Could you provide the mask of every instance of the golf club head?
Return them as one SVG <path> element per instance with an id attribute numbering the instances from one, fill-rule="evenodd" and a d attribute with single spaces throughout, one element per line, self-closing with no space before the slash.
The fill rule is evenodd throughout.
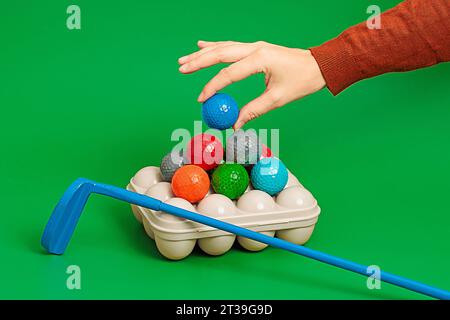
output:
<path id="1" fill-rule="evenodd" d="M 41 239 L 41 244 L 49 253 L 56 254 L 63 254 L 70 240 L 83 209 L 95 185 L 92 181 L 84 178 L 79 178 L 70 185 L 54 209 L 50 218 L 48 221 Z"/>

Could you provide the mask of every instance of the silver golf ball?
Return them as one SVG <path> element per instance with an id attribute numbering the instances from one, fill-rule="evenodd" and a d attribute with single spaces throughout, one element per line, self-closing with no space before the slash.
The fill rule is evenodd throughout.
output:
<path id="1" fill-rule="evenodd" d="M 160 168 L 163 179 L 167 182 L 171 182 L 172 178 L 176 171 L 186 163 L 186 161 L 181 151 L 173 151 L 164 156 L 160 164 Z"/>
<path id="2" fill-rule="evenodd" d="M 256 131 L 252 130 L 238 130 L 228 137 L 226 145 L 226 161 L 231 162 L 238 163 L 244 165 L 248 165 L 255 164 L 258 160 L 260 156 L 262 148 L 257 135 Z"/>

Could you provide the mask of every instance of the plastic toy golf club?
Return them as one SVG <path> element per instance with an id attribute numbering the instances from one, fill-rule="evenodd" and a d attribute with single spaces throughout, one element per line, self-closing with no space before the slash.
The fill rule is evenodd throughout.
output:
<path id="1" fill-rule="evenodd" d="M 41 241 L 42 246 L 51 254 L 63 254 L 70 240 L 83 209 L 89 197 L 93 193 L 107 196 L 133 204 L 157 211 L 164 211 L 173 215 L 200 223 L 279 248 L 313 259 L 347 270 L 367 276 L 372 275 L 367 271 L 369 267 L 340 258 L 280 239 L 275 238 L 228 223 L 167 204 L 153 198 L 110 185 L 99 183 L 83 178 L 79 178 L 68 188 L 54 210 L 45 228 Z M 450 299 L 450 292 L 382 271 L 381 272 L 381 280 L 401 287 L 439 299 Z"/>

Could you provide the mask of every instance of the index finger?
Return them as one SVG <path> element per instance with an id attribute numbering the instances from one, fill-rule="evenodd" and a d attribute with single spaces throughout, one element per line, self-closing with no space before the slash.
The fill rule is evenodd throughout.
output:
<path id="1" fill-rule="evenodd" d="M 232 44 L 225 43 L 217 43 L 217 44 L 205 47 L 197 51 L 179 58 L 178 61 L 180 65 L 186 64 L 194 59 L 195 59 L 209 51 L 213 50 L 219 47 L 222 47 L 230 45 Z"/>
<path id="2" fill-rule="evenodd" d="M 239 43 L 241 42 L 229 41 L 207 41 L 199 40 L 197 43 L 198 47 L 201 49 L 212 46 L 225 44 L 229 45 L 230 44 L 234 44 Z"/>
<path id="3" fill-rule="evenodd" d="M 220 46 L 214 49 L 206 52 L 205 53 L 182 65 L 179 70 L 183 73 L 191 73 L 210 66 L 220 63 L 224 63 L 235 62 L 244 58 L 251 54 L 255 49 L 254 47 L 248 44 L 234 44 L 236 45 Z"/>
<path id="4" fill-rule="evenodd" d="M 220 90 L 233 83 L 244 79 L 256 73 L 261 72 L 255 58 L 247 57 L 223 69 L 206 84 L 202 90 L 199 96 L 198 101 L 203 102 L 212 96 Z"/>

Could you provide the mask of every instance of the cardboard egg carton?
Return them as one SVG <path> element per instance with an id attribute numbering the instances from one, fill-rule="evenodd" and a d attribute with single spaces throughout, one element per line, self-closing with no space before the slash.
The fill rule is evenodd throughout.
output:
<path id="1" fill-rule="evenodd" d="M 251 185 L 238 200 L 233 201 L 223 195 L 214 193 L 212 188 L 205 198 L 195 205 L 173 195 L 170 183 L 164 182 L 159 167 L 149 166 L 138 171 L 127 186 L 128 190 L 149 196 L 176 206 L 205 215 L 268 235 L 277 237 L 301 245 L 307 242 L 311 236 L 320 213 L 320 208 L 316 200 L 308 190 L 303 187 L 296 177 L 289 172 L 289 177 L 287 185 L 278 195 L 273 197 L 266 193 L 259 190 L 253 190 Z M 154 240 L 158 249 L 162 255 L 169 259 L 176 260 L 183 259 L 191 253 L 197 243 L 204 252 L 210 255 L 220 255 L 230 250 L 236 239 L 243 248 L 252 251 L 259 251 L 265 248 L 266 244 L 232 234 L 218 229 L 177 217 L 161 211 L 155 211 L 137 206 L 131 205 L 133 213 L 137 220 L 142 223 L 148 236 Z"/>

